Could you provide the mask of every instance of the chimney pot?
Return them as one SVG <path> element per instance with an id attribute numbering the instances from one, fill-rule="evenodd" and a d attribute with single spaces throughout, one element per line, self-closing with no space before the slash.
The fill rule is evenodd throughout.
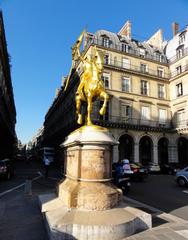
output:
<path id="1" fill-rule="evenodd" d="M 179 31 L 179 24 L 175 22 L 173 22 L 172 25 L 173 36 L 175 36 Z"/>

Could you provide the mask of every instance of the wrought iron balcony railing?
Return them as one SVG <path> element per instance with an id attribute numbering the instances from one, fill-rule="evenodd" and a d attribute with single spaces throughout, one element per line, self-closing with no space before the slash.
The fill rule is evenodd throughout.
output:
<path id="1" fill-rule="evenodd" d="M 163 128 L 168 128 L 168 129 L 172 127 L 171 122 L 170 120 L 162 121 L 156 121 L 137 118 L 126 117 L 116 116 L 112 116 L 112 115 L 101 117 L 103 116 L 97 116 L 95 113 L 93 116 L 93 120 L 102 123 L 110 123 L 125 124 L 129 125 L 144 126 L 150 127 Z"/>
<path id="2" fill-rule="evenodd" d="M 187 65 L 181 66 L 179 66 L 176 70 L 176 71 L 171 72 L 170 77 L 171 75 L 171 78 L 178 76 L 176 75 L 180 75 L 180 74 L 185 72 L 188 71 L 188 63 Z"/>
<path id="3" fill-rule="evenodd" d="M 138 66 L 121 62 L 122 61 L 116 61 L 109 59 L 109 60 L 104 62 L 104 65 L 107 66 L 115 67 L 120 68 L 123 70 L 129 71 L 133 71 L 137 73 L 147 75 L 154 76 L 160 78 L 167 79 L 169 78 L 169 74 L 164 72 L 158 71 L 157 69 L 153 69 L 149 68 L 145 69 L 141 66 Z"/>
<path id="4" fill-rule="evenodd" d="M 111 43 L 107 45 L 104 45 L 104 42 L 101 40 L 94 38 L 92 38 L 88 43 L 87 47 L 88 47 L 92 44 L 94 44 L 107 49 L 109 48 L 113 50 L 115 50 L 122 53 L 126 53 L 137 57 L 147 59 L 145 60 L 150 60 L 158 62 L 165 64 L 169 63 L 166 57 L 166 56 L 158 54 L 149 54 L 146 49 L 145 55 L 144 53 L 143 55 L 139 50 L 136 50 L 130 47 L 126 48 L 122 48 L 122 44 L 119 44 Z"/>
<path id="5" fill-rule="evenodd" d="M 173 124 L 173 128 L 188 128 L 188 119 L 179 121 L 177 120 L 176 122 L 174 119 Z"/>
<path id="6" fill-rule="evenodd" d="M 187 48 L 183 49 L 183 51 L 181 53 L 181 55 L 177 54 L 171 58 L 169 60 L 170 63 L 172 63 L 178 60 L 179 60 L 184 57 L 188 55 L 188 48 Z"/>

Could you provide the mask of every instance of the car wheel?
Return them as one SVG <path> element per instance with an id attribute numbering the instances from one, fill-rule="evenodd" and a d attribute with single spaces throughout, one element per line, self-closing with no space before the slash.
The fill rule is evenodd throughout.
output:
<path id="1" fill-rule="evenodd" d="M 186 184 L 186 180 L 183 178 L 179 178 L 177 181 L 179 186 L 182 187 L 184 187 Z"/>

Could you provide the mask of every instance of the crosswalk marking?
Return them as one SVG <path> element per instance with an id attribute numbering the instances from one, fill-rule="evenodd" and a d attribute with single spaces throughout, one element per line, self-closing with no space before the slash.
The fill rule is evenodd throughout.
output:
<path id="1" fill-rule="evenodd" d="M 26 185 L 24 184 L 26 183 L 23 183 L 19 185 L 10 189 L 5 191 L 1 193 L 0 192 L 0 197 L 1 197 L 8 193 L 20 188 Z M 40 175 L 32 179 L 32 181 L 36 180 L 40 178 L 41 178 L 42 175 L 41 172 L 38 171 L 37 174 Z"/>
<path id="2" fill-rule="evenodd" d="M 180 230 L 175 232 L 177 233 L 187 239 L 188 239 L 188 230 Z"/>

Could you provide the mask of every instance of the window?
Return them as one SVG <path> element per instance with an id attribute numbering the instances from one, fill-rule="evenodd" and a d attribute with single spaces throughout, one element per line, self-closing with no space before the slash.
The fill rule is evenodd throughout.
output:
<path id="1" fill-rule="evenodd" d="M 148 66 L 146 64 L 142 64 L 141 62 L 140 67 L 141 72 L 146 73 L 148 72 Z"/>
<path id="2" fill-rule="evenodd" d="M 109 38 L 105 37 L 103 37 L 102 40 L 102 46 L 107 47 L 109 47 Z"/>
<path id="3" fill-rule="evenodd" d="M 145 49 L 141 48 L 140 49 L 140 57 L 143 57 L 144 59 L 145 55 Z"/>
<path id="4" fill-rule="evenodd" d="M 182 83 L 180 83 L 176 85 L 176 91 L 177 97 L 184 95 L 183 94 L 183 88 Z"/>
<path id="5" fill-rule="evenodd" d="M 130 59 L 124 58 L 122 58 L 122 67 L 128 69 L 130 69 Z"/>
<path id="6" fill-rule="evenodd" d="M 121 48 L 122 52 L 128 52 L 129 50 L 129 46 L 126 44 L 122 43 Z"/>
<path id="7" fill-rule="evenodd" d="M 184 54 L 184 47 L 179 47 L 176 51 L 176 55 L 178 59 L 182 57 Z"/>
<path id="8" fill-rule="evenodd" d="M 109 55 L 105 55 L 104 58 L 104 64 L 109 64 Z"/>
<path id="9" fill-rule="evenodd" d="M 101 77 L 104 83 L 105 88 L 109 89 L 110 87 L 110 74 L 108 73 L 103 73 L 102 77 Z"/>
<path id="10" fill-rule="evenodd" d="M 125 92 L 130 92 L 130 78 L 126 77 L 122 77 L 122 91 Z"/>
<path id="11" fill-rule="evenodd" d="M 164 99 L 165 97 L 165 86 L 162 84 L 158 84 L 158 98 Z"/>
<path id="12" fill-rule="evenodd" d="M 180 34 L 179 37 L 179 44 L 181 44 L 185 42 L 185 34 Z"/>
<path id="13" fill-rule="evenodd" d="M 184 109 L 177 111 L 176 115 L 177 119 L 177 123 L 179 126 L 184 124 L 185 118 L 185 113 Z"/>
<path id="14" fill-rule="evenodd" d="M 165 124 L 167 119 L 167 110 L 165 109 L 159 109 L 159 123 L 161 124 Z"/>
<path id="15" fill-rule="evenodd" d="M 182 69 L 181 65 L 177 67 L 176 68 L 177 74 L 181 74 L 182 73 Z"/>
<path id="16" fill-rule="evenodd" d="M 141 80 L 141 94 L 144 95 L 148 95 L 148 82 L 144 80 Z"/>
<path id="17" fill-rule="evenodd" d="M 163 57 L 160 52 L 156 51 L 158 52 L 155 52 L 156 60 L 160 62 L 162 62 L 163 58 Z"/>
<path id="18" fill-rule="evenodd" d="M 149 119 L 150 119 L 150 108 L 146 106 L 142 106 L 141 109 L 141 122 L 145 124 L 147 124 Z"/>
<path id="19" fill-rule="evenodd" d="M 157 70 L 157 75 L 162 78 L 163 76 L 164 78 L 164 69 L 160 67 L 158 67 Z"/>
<path id="20" fill-rule="evenodd" d="M 116 55 L 114 58 L 114 65 L 117 66 L 118 66 L 117 59 Z"/>
<path id="21" fill-rule="evenodd" d="M 121 115 L 124 119 L 125 117 L 125 120 L 127 120 L 131 118 L 132 113 L 132 109 L 130 105 L 122 105 L 121 108 Z"/>

